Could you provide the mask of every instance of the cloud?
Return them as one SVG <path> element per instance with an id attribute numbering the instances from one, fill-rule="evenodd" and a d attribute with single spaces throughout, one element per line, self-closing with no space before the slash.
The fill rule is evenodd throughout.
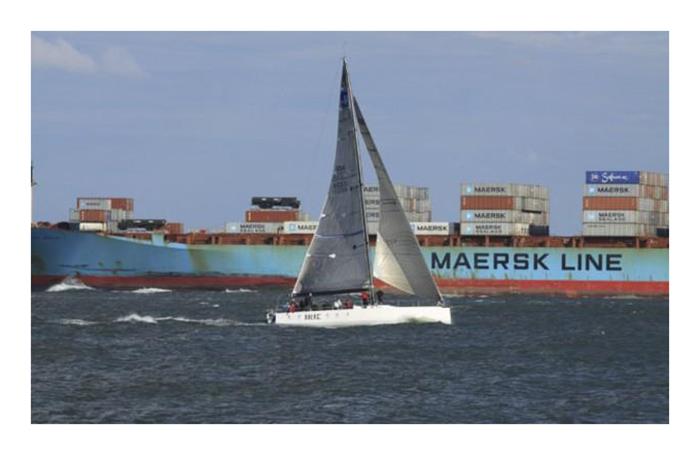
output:
<path id="1" fill-rule="evenodd" d="M 53 43 L 38 36 L 32 35 L 32 67 L 37 68 L 50 68 L 75 73 L 100 73 L 132 78 L 142 78 L 148 76 L 126 49 L 121 47 L 109 47 L 99 55 L 94 57 L 79 51 L 68 42 L 60 38 Z"/>
<path id="2" fill-rule="evenodd" d="M 104 52 L 101 59 L 101 65 L 103 70 L 109 73 L 122 76 L 139 78 L 147 76 L 146 74 L 140 67 L 126 49 L 119 47 L 111 47 Z"/>
<path id="3" fill-rule="evenodd" d="M 78 51 L 68 43 L 62 39 L 58 39 L 56 42 L 52 43 L 32 34 L 32 40 L 31 44 L 32 52 L 32 65 L 38 67 L 59 69 L 70 72 L 87 73 L 95 72 L 97 68 L 95 61 L 89 56 Z"/>

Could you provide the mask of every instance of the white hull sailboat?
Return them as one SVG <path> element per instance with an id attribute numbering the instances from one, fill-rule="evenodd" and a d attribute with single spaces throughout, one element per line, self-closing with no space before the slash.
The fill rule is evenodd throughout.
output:
<path id="1" fill-rule="evenodd" d="M 351 89 L 346 63 L 344 59 L 341 80 L 336 154 L 331 183 L 318 226 L 307 251 L 292 293 L 293 303 L 285 310 L 270 310 L 267 315 L 267 322 L 283 325 L 322 327 L 335 327 L 408 323 L 418 322 L 451 324 L 451 309 L 444 306 L 442 297 L 420 251 L 416 238 L 409 224 L 387 171 Z M 357 136 L 359 130 L 378 178 L 380 197 L 380 213 L 373 267 L 370 267 L 368 238 L 362 189 L 363 183 Z M 401 306 L 382 304 L 373 286 L 376 277 L 396 292 L 434 302 L 429 306 Z M 321 310 L 311 304 L 311 300 L 324 296 L 345 295 L 363 292 L 367 297 L 367 305 Z M 297 299 L 305 303 L 297 306 Z"/>
<path id="2" fill-rule="evenodd" d="M 383 304 L 364 307 L 355 307 L 351 309 L 338 309 L 315 311 L 284 312 L 271 314 L 274 319 L 269 321 L 282 325 L 314 327 L 325 327 L 329 328 L 414 323 L 436 323 L 451 324 L 451 315 L 450 308 L 442 306 L 396 306 Z"/>

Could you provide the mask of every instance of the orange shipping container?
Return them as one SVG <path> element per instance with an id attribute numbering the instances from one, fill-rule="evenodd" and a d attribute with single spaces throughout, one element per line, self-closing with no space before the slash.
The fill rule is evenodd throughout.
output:
<path id="1" fill-rule="evenodd" d="M 182 234 L 184 231 L 184 227 L 183 223 L 176 223 L 172 222 L 174 223 L 167 223 L 164 225 L 164 229 L 170 234 Z"/>
<path id="2" fill-rule="evenodd" d="M 79 211 L 79 217 L 81 222 L 100 222 L 104 223 L 109 221 L 109 210 L 103 210 L 85 209 Z"/>
<path id="3" fill-rule="evenodd" d="M 133 199 L 129 198 L 111 198 L 111 209 L 120 209 L 128 211 L 133 211 Z"/>
<path id="4" fill-rule="evenodd" d="M 514 196 L 461 196 L 461 207 L 463 210 L 476 209 L 487 210 L 485 209 L 502 210 L 510 210 L 514 208 Z"/>
<path id="5" fill-rule="evenodd" d="M 637 210 L 638 206 L 638 198 L 634 197 L 583 197 L 583 204 L 584 210 Z"/>
<path id="6" fill-rule="evenodd" d="M 281 223 L 287 221 L 299 221 L 299 210 L 248 210 L 246 213 L 246 222 L 266 222 Z"/>

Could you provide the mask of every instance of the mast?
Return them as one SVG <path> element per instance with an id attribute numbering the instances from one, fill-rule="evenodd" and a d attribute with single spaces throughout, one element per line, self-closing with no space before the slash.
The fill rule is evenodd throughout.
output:
<path id="1" fill-rule="evenodd" d="M 370 303 L 373 304 L 375 299 L 374 294 L 373 275 L 370 264 L 369 253 L 369 236 L 367 226 L 367 222 L 365 210 L 364 189 L 364 185 L 362 175 L 362 164 L 359 152 L 359 146 L 355 146 L 355 156 L 358 169 L 358 182 L 360 190 L 361 200 L 361 204 L 362 224 L 364 233 L 365 247 L 365 255 L 368 274 Z M 343 65 L 344 69 L 347 74 L 348 98 L 353 119 L 353 125 L 355 136 L 357 136 L 358 126 L 358 120 L 357 113 L 355 109 L 355 100 L 351 86 L 347 61 L 346 57 L 343 57 Z"/>

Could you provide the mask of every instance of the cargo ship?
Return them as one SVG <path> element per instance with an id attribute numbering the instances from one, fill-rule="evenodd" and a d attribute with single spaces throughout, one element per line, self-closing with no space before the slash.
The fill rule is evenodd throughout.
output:
<path id="1" fill-rule="evenodd" d="M 669 291 L 668 182 L 656 174 L 619 174 L 630 178 L 629 182 L 600 183 L 596 174 L 587 175 L 582 202 L 582 236 L 549 236 L 549 205 L 547 188 L 536 185 L 500 184 L 462 184 L 460 199 L 460 223 L 432 222 L 427 188 L 396 185 L 426 262 L 443 294 L 539 293 L 572 295 L 667 295 Z M 234 289 L 243 287 L 278 286 L 291 290 L 317 223 L 301 212 L 297 198 L 253 198 L 244 222 L 229 222 L 218 232 L 185 232 L 183 225 L 158 219 L 133 219 L 133 200 L 122 198 L 79 198 L 68 222 L 34 225 L 32 229 L 32 287 L 45 288 L 72 276 L 93 287 L 111 289 L 153 287 L 172 289 Z M 376 190 L 370 186 L 366 190 L 370 251 L 372 257 L 376 236 L 372 229 Z"/>
<path id="2" fill-rule="evenodd" d="M 310 234 L 243 234 L 209 233 L 167 234 L 161 232 L 118 234 L 86 232 L 49 227 L 32 227 L 32 286 L 45 287 L 75 276 L 89 286 L 109 289 L 152 287 L 169 288 L 226 289 L 261 286 L 282 286 L 291 289 L 311 238 Z M 606 239 L 595 241 L 582 237 L 481 237 L 467 238 L 454 234 L 446 236 L 424 236 L 420 238 L 421 251 L 442 292 L 450 294 L 497 293 L 552 293 L 572 295 L 604 294 L 665 295 L 669 292 L 668 241 L 660 238 Z"/>

